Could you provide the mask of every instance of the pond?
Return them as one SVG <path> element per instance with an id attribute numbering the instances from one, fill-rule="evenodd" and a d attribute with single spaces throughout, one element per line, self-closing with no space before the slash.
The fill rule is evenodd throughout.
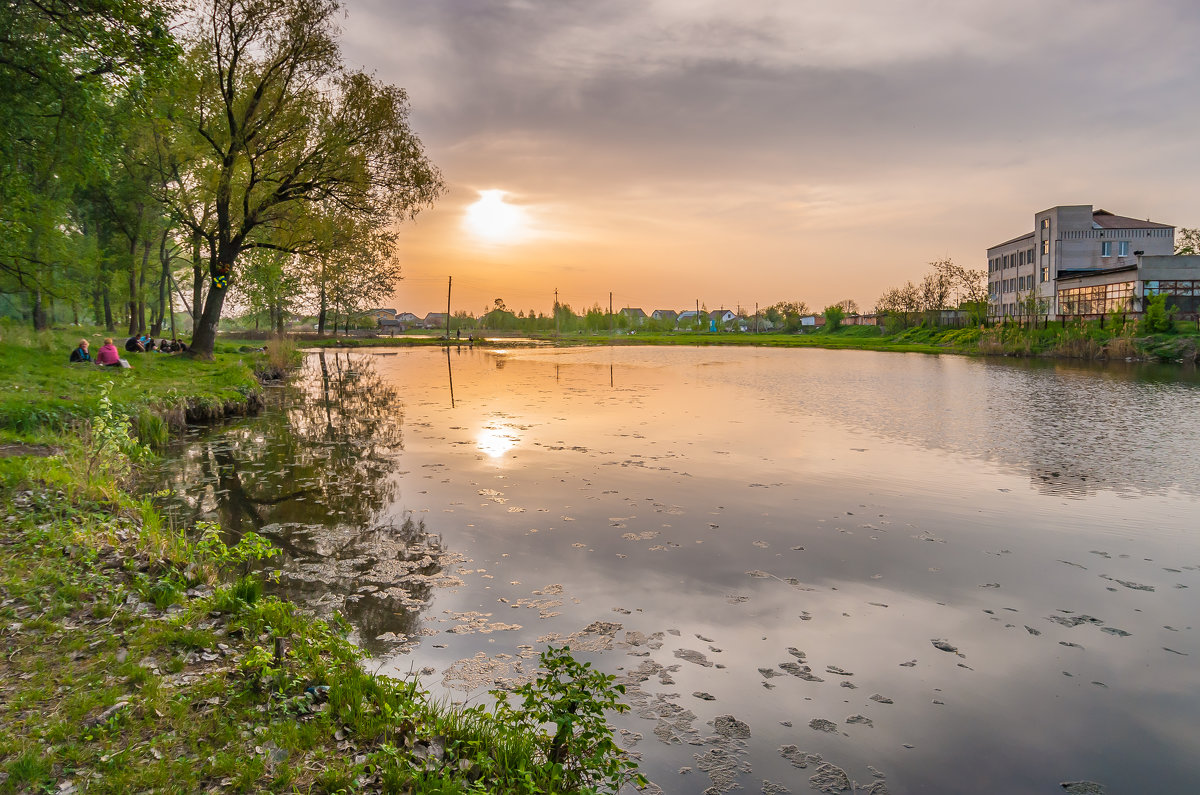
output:
<path id="1" fill-rule="evenodd" d="M 929 793 L 1070 791 L 1189 792 L 1198 790 L 1200 649 L 1192 623 L 1200 604 L 1200 541 L 1198 537 L 1200 378 L 1180 368 L 1023 362 L 853 351 L 644 347 L 503 349 L 478 344 L 459 348 L 313 352 L 292 384 L 272 390 L 263 416 L 193 433 L 175 449 L 160 473 L 178 521 L 219 520 L 231 534 L 256 529 L 285 551 L 281 591 L 322 616 L 341 611 L 378 669 L 401 677 L 415 672 L 432 692 L 475 704 L 532 674 L 544 646 L 565 644 L 626 684 L 631 711 L 612 720 L 649 779 L 668 793 L 826 791 Z"/>

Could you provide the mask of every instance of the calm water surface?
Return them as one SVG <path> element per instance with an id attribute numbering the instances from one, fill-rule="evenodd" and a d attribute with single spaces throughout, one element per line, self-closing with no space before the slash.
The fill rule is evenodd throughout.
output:
<path id="1" fill-rule="evenodd" d="M 193 435 L 163 470 L 183 517 L 219 519 L 232 534 L 254 528 L 286 550 L 285 592 L 318 612 L 342 611 L 386 673 L 420 672 L 425 686 L 456 699 L 487 700 L 486 690 L 527 678 L 546 643 L 566 643 L 627 683 L 632 711 L 616 719 L 623 745 L 642 755 L 642 770 L 666 793 L 808 791 L 822 760 L 840 768 L 865 793 L 1062 792 L 1061 782 L 1095 781 L 1111 793 L 1200 792 L 1200 648 L 1193 625 L 1200 589 L 1197 522 L 1200 385 L 1191 372 L 820 350 L 626 348 L 502 350 L 478 345 L 475 349 L 311 354 L 296 384 L 275 390 L 265 416 Z"/>

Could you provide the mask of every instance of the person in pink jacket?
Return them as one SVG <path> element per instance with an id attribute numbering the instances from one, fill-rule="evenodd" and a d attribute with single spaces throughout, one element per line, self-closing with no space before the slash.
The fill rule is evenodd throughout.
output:
<path id="1" fill-rule="evenodd" d="M 120 356 L 112 338 L 106 338 L 103 345 L 96 354 L 95 360 L 98 365 L 103 366 L 121 366 Z"/>

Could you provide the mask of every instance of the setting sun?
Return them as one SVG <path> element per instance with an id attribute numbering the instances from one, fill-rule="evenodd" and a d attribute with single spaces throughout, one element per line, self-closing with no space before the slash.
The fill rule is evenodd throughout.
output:
<path id="1" fill-rule="evenodd" d="M 505 202 L 506 191 L 493 189 L 481 191 L 479 200 L 467 207 L 464 219 L 464 225 L 471 234 L 484 241 L 494 243 L 516 243 L 526 235 L 527 220 L 526 213 L 523 209 Z"/>

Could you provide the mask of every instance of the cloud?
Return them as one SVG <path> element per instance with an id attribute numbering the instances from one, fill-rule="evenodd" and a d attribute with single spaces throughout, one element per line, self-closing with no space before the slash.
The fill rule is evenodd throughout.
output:
<path id="1" fill-rule="evenodd" d="M 582 242 L 612 251 L 653 249 L 662 267 L 694 266 L 694 248 L 796 262 L 785 252 L 800 247 L 817 262 L 837 258 L 874 298 L 903 262 L 914 263 L 902 278 L 915 278 L 934 255 L 977 260 L 986 245 L 1022 231 L 1035 208 L 1079 202 L 1196 225 L 1200 203 L 1186 175 L 1200 167 L 1193 131 L 1200 125 L 1200 107 L 1189 101 L 1200 66 L 1200 9 L 1186 0 L 1153 0 L 1133 6 L 1119 0 L 1012 0 L 1006 3 L 872 0 L 740 0 L 607 0 L 404 2 L 349 0 L 344 39 L 347 58 L 410 90 L 415 127 L 452 184 L 509 190 L 545 211 L 542 217 L 565 230 L 559 243 Z M 855 255 L 839 249 L 839 231 L 858 228 Z M 820 281 L 816 264 L 792 269 Z"/>

